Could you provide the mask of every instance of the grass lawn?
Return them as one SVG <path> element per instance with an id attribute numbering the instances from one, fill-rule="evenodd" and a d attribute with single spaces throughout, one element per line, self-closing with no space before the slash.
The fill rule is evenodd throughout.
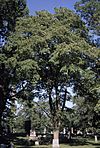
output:
<path id="1" fill-rule="evenodd" d="M 76 145 L 71 145 L 71 143 L 69 144 L 60 144 L 60 148 L 100 148 L 100 141 L 97 143 L 96 143 L 92 141 L 88 141 L 86 144 L 82 145 L 81 145 L 77 143 Z M 16 145 L 16 148 L 52 148 L 52 145 L 47 145 L 33 146 L 28 146 L 22 145 L 24 146 Z"/>
<path id="2" fill-rule="evenodd" d="M 100 145 L 93 145 L 89 144 L 87 145 L 83 145 L 75 146 L 65 145 L 61 145 L 60 148 L 100 148 Z"/>
<path id="3" fill-rule="evenodd" d="M 92 144 L 86 145 L 80 146 L 82 145 L 78 146 L 73 146 L 62 144 L 61 143 L 60 148 L 100 148 L 100 145 L 95 146 L 97 145 L 90 145 Z M 52 148 L 51 144 L 50 146 L 41 145 L 43 146 L 16 146 L 16 148 Z"/>
<path id="4" fill-rule="evenodd" d="M 100 140 L 96 143 L 95 143 L 93 138 L 92 140 L 80 137 L 76 137 L 74 138 L 70 141 L 65 144 L 60 144 L 60 148 L 100 148 Z M 52 148 L 52 145 L 45 145 L 33 146 L 35 144 L 31 143 L 32 146 L 30 146 L 29 147 L 30 143 L 27 137 L 17 137 L 15 138 L 14 138 L 13 142 L 15 146 L 15 148 Z"/>

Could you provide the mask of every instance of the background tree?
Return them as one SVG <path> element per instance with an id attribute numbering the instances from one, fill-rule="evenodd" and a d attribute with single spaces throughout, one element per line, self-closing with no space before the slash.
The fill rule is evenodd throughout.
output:
<path id="1" fill-rule="evenodd" d="M 83 86 L 83 85 L 79 87 L 85 90 L 83 95 L 85 100 L 84 101 L 86 104 L 85 108 L 83 109 L 87 110 L 85 114 L 87 115 L 89 120 L 91 116 L 91 121 L 89 123 L 91 122 L 91 127 L 95 129 L 94 131 L 100 128 L 98 122 L 99 124 L 99 117 L 95 111 L 95 107 L 100 105 L 98 104 L 100 98 L 99 97 L 100 93 L 99 91 L 100 87 L 99 80 L 100 71 L 99 66 L 99 60 L 100 54 L 97 58 L 96 62 L 93 61 L 92 63 L 93 63 L 92 67 L 91 67 L 95 74 L 94 77 L 91 79 L 87 78 L 88 83 Z M 99 33 L 100 27 L 100 19 L 99 15 L 100 11 L 99 12 L 100 6 L 100 2 L 97 0 L 82 0 L 78 2 L 75 5 L 76 12 L 78 13 L 85 22 L 89 30 L 89 34 L 92 34 L 90 35 L 95 36 L 91 39 L 89 36 L 89 40 L 93 42 L 92 46 L 97 46 L 99 49 L 100 45 L 100 31 Z M 89 75 L 88 71 L 87 73 L 87 77 Z M 92 79 L 94 79 L 96 80 L 94 81 L 92 81 Z M 96 51 L 97 53 L 97 50 Z M 88 120 L 87 121 L 88 123 Z"/>
<path id="2" fill-rule="evenodd" d="M 86 23 L 88 26 L 90 30 L 94 31 L 95 34 L 100 35 L 100 1 L 98 0 L 81 0 L 78 2 L 76 2 L 75 7 L 76 11 L 86 22 Z"/>
<path id="3" fill-rule="evenodd" d="M 3 113 L 6 108 L 7 100 L 9 101 L 10 100 L 11 102 L 11 95 L 13 90 L 12 89 L 12 82 L 15 75 L 15 61 L 13 57 L 13 53 L 16 47 L 14 47 L 11 51 L 5 52 L 4 47 L 4 45 L 7 41 L 7 37 L 8 37 L 10 32 L 14 30 L 16 22 L 16 19 L 19 17 L 28 15 L 28 10 L 26 5 L 26 1 L 22 0 L 11 0 L 13 1 L 7 0 L 0 0 L 0 134 L 1 132 L 1 120 Z M 11 66 L 12 64 L 10 63 L 13 63 L 13 66 Z"/>
<path id="4" fill-rule="evenodd" d="M 29 100 L 27 100 L 23 102 L 23 99 L 22 102 L 20 98 L 20 101 L 17 101 L 21 103 L 18 103 L 18 107 L 15 118 L 13 124 L 13 126 L 16 133 L 18 131 L 19 133 L 24 132 L 25 134 L 25 121 L 29 120 L 30 118 L 31 122 L 31 129 L 32 131 L 35 130 L 37 134 L 41 134 L 39 133 L 43 134 L 44 130 L 44 128 L 48 128 L 49 130 L 50 126 L 50 124 L 49 126 L 50 122 L 49 119 L 47 115 L 44 111 L 44 106 L 49 105 L 47 104 L 44 105 L 43 103 L 45 102 L 39 103 L 41 102 L 36 102 L 36 103 L 32 100 L 33 101 L 29 103 Z M 45 110 L 46 112 L 46 109 Z"/>
<path id="5" fill-rule="evenodd" d="M 28 9 L 26 5 L 26 0 L 11 0 L 13 1 L 7 0 L 0 0 L 0 36 L 1 38 L 5 38 L 8 32 L 10 31 L 14 31 L 15 23 L 16 25 L 16 20 L 19 16 L 20 17 L 28 15 Z M 2 46 L 1 40 L 0 43 Z"/>

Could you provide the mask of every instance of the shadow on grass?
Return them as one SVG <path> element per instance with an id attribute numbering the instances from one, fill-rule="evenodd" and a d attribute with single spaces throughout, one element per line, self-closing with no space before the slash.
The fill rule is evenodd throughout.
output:
<path id="1" fill-rule="evenodd" d="M 18 145 L 24 147 L 22 146 L 26 147 L 25 146 L 27 147 L 36 145 L 35 144 L 35 141 L 30 140 L 21 138 L 19 139 L 20 138 L 16 138 L 14 142 L 15 145 Z"/>
<path id="2" fill-rule="evenodd" d="M 30 140 L 24 136 L 24 137 L 17 136 L 15 137 L 14 137 L 13 141 L 15 145 L 19 146 L 18 147 L 22 146 L 20 147 L 30 147 L 28 146 L 32 147 L 35 146 L 35 148 L 36 148 L 35 144 L 36 143 L 34 142 L 38 140 Z M 43 145 L 45 145 L 46 148 L 48 147 L 46 146 L 52 143 L 52 137 L 50 136 L 47 137 L 42 137 L 38 138 L 39 144 L 42 145 L 38 147 L 40 147 L 45 148 L 43 147 L 42 146 Z"/>
<path id="3" fill-rule="evenodd" d="M 39 146 L 35 146 L 35 141 L 31 140 L 28 140 L 25 136 L 19 137 L 21 136 L 15 136 L 17 137 L 13 137 L 13 141 L 15 146 L 16 144 L 16 148 L 48 148 L 48 145 L 52 143 L 51 140 L 52 142 L 52 137 L 44 137 L 46 138 L 42 137 L 40 140 L 39 138 L 39 144 L 40 144 Z M 95 148 L 100 148 L 100 142 L 96 143 L 90 139 L 90 140 L 92 141 L 88 141 L 89 139 L 87 138 L 77 137 L 73 137 L 73 138 L 69 140 L 69 139 L 66 138 L 68 137 L 61 137 L 60 145 L 61 144 L 65 144 L 67 147 L 67 145 L 72 146 L 77 146 L 75 147 L 80 146 L 86 145 L 88 146 L 90 145 L 94 147 Z"/>
<path id="4" fill-rule="evenodd" d="M 92 145 L 95 146 L 99 146 L 100 148 L 100 142 L 97 143 L 93 142 L 87 142 L 87 143 Z"/>
<path id="5" fill-rule="evenodd" d="M 1 135 L 3 136 L 0 136 L 0 144 L 4 144 L 9 145 L 11 141 L 9 137 L 10 136 L 5 135 Z"/>
<path id="6" fill-rule="evenodd" d="M 88 139 L 84 138 L 75 138 L 68 140 L 66 144 L 66 145 L 69 144 L 69 146 L 77 146 L 75 147 L 80 146 L 81 146 L 88 145 L 86 146 L 90 145 L 94 147 L 95 148 L 100 148 L 100 142 L 96 143 L 93 141 L 88 141 Z"/>
<path id="7" fill-rule="evenodd" d="M 49 148 L 46 146 L 16 146 L 16 148 Z"/>
<path id="8" fill-rule="evenodd" d="M 87 140 L 82 138 L 83 139 L 72 139 L 68 140 L 68 144 L 71 146 L 78 146 L 83 145 L 87 145 Z"/>

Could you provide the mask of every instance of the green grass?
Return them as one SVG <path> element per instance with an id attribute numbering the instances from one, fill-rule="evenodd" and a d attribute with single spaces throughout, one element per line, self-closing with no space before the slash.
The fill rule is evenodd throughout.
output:
<path id="1" fill-rule="evenodd" d="M 86 144 L 82 145 L 78 145 L 78 143 L 76 146 L 72 146 L 68 144 L 60 144 L 60 148 L 100 148 L 100 142 L 96 143 L 95 144 L 92 140 L 92 142 L 90 142 Z M 52 145 L 47 145 L 49 146 L 44 145 L 36 146 L 28 146 L 22 145 L 24 146 L 16 146 L 16 148 L 52 148 Z"/>
<path id="2" fill-rule="evenodd" d="M 71 146 L 62 144 L 61 143 L 60 148 L 100 148 L 100 146 L 87 145 L 81 146 Z M 39 147 L 35 146 L 16 146 L 16 148 L 52 148 L 51 144 L 50 146 L 41 145 L 43 146 L 37 146 Z"/>
<path id="3" fill-rule="evenodd" d="M 75 146 L 65 145 L 61 145 L 60 148 L 100 148 L 100 145 L 96 146 L 96 145 L 87 144 L 89 145 L 83 145 Z"/>
<path id="4" fill-rule="evenodd" d="M 94 141 L 95 140 L 90 140 L 83 138 L 78 137 L 78 138 L 73 139 L 70 143 L 66 144 L 60 144 L 60 148 L 100 148 L 100 142 L 99 140 L 96 144 Z M 26 142 L 28 142 L 28 139 L 25 137 L 17 137 L 14 143 L 15 147 L 16 148 L 52 148 L 52 145 L 46 145 L 32 146 L 27 146 L 30 145 Z"/>

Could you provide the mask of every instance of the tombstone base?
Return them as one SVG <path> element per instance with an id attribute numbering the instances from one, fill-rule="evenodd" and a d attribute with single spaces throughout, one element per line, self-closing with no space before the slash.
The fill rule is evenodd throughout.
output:
<path id="1" fill-rule="evenodd" d="M 59 139 L 53 139 L 52 148 L 60 148 L 59 143 Z"/>

